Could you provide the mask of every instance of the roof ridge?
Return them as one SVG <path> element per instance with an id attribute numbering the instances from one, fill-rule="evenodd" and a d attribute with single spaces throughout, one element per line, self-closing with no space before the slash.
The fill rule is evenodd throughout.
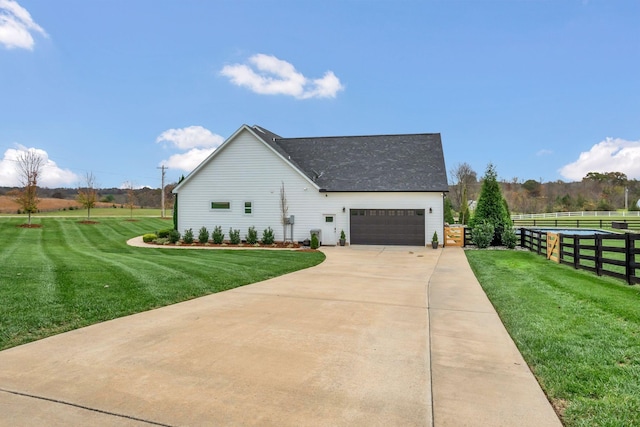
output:
<path id="1" fill-rule="evenodd" d="M 339 139 L 350 138 L 360 138 L 383 137 L 394 137 L 407 136 L 430 135 L 436 136 L 442 134 L 438 132 L 426 132 L 424 133 L 407 133 L 389 134 L 353 135 L 346 135 L 324 136 L 292 137 L 293 138 L 280 137 L 277 139 L 286 141 L 297 140 L 322 139 L 334 139 L 341 138 Z"/>

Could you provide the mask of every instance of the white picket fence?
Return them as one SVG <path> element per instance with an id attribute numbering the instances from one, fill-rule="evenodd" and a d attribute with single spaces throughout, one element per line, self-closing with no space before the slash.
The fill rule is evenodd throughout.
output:
<path id="1" fill-rule="evenodd" d="M 640 217 L 640 211 L 620 211 L 622 212 L 614 211 L 582 211 L 580 212 L 564 212 L 544 213 L 511 215 L 511 220 L 534 219 L 554 218 L 577 217 Z"/>

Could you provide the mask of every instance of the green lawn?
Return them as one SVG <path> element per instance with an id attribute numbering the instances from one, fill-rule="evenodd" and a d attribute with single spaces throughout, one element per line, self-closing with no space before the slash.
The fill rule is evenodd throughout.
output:
<path id="1" fill-rule="evenodd" d="M 0 218 L 0 320 L 0 350 L 91 324 L 233 288 L 316 265 L 324 260 L 324 254 L 317 252 L 274 251 L 264 250 L 197 250 L 129 247 L 125 242 L 130 238 L 170 226 L 172 222 L 158 218 L 142 218 L 136 221 L 129 221 L 125 218 L 99 218 L 97 224 L 82 224 L 78 218 L 35 218 L 32 223 L 40 224 L 43 228 L 22 228 L 17 226 L 26 222 L 26 218 L 6 218 Z"/>
<path id="2" fill-rule="evenodd" d="M 549 398 L 561 414 L 563 423 L 568 426 L 640 426 L 640 287 L 627 285 L 620 281 L 556 264 L 531 252 L 481 250 L 465 252 L 473 270 L 509 332 Z"/>

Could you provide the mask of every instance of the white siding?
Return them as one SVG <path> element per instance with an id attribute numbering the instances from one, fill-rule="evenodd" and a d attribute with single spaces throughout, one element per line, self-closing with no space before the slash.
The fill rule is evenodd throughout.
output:
<path id="1" fill-rule="evenodd" d="M 295 215 L 293 240 L 301 241 L 310 237 L 310 229 L 322 229 L 325 214 L 336 214 L 336 240 L 339 236 L 340 230 L 344 230 L 349 242 L 349 210 L 373 208 L 382 209 L 425 209 L 425 243 L 430 242 L 433 232 L 437 231 L 442 243 L 443 219 L 443 201 L 441 193 L 319 193 L 313 184 L 248 131 L 243 130 L 231 141 L 224 145 L 214 158 L 187 180 L 179 190 L 178 209 L 178 230 L 182 233 L 187 229 L 192 228 L 196 236 L 199 229 L 204 225 L 210 232 L 219 224 L 228 239 L 229 228 L 239 229 L 243 240 L 249 227 L 255 226 L 260 238 L 264 229 L 270 226 L 274 231 L 276 240 L 283 240 L 283 229 L 280 219 L 280 188 L 284 184 L 288 205 L 288 215 Z M 231 202 L 229 211 L 210 210 L 211 201 Z M 244 201 L 251 201 L 253 213 L 249 215 L 244 214 Z M 286 237 L 291 238 L 289 228 Z"/>

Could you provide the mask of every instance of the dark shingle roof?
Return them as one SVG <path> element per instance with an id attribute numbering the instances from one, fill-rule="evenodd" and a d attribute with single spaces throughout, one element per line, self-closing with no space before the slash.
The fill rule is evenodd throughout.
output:
<path id="1" fill-rule="evenodd" d="M 349 191 L 368 192 L 394 192 L 427 191 L 432 192 L 449 191 L 440 133 L 425 134 L 383 135 L 303 138 L 283 138 L 259 126 L 254 126 L 257 135 L 316 183 L 321 189 L 331 192 Z"/>

